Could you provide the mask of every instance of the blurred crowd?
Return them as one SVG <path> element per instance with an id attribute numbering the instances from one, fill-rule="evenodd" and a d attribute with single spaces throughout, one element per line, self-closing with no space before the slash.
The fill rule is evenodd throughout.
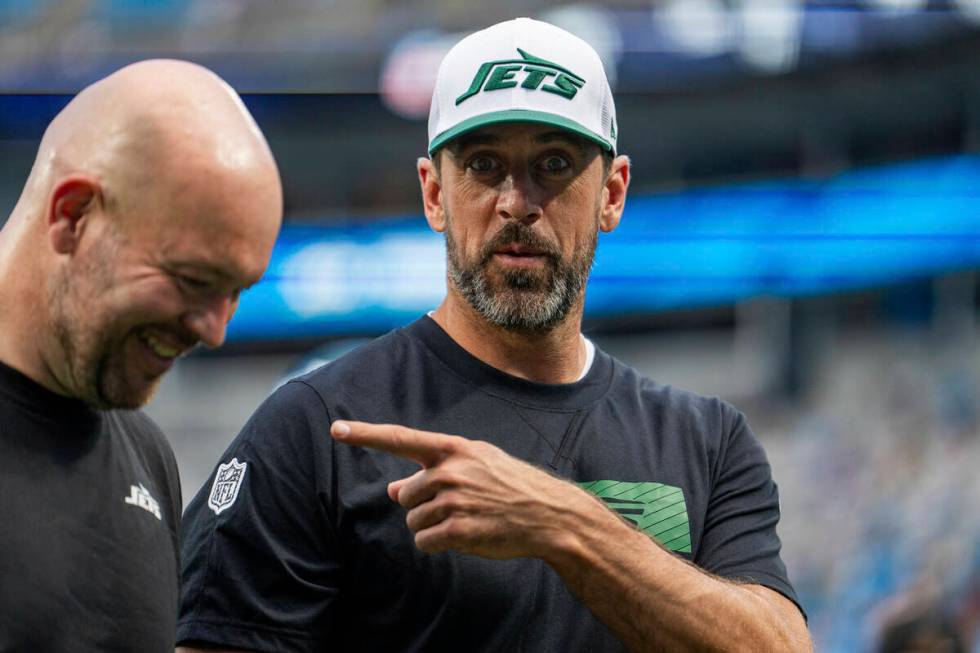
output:
<path id="1" fill-rule="evenodd" d="M 617 105 L 636 170 L 634 188 L 648 190 L 753 175 L 805 175 L 842 169 L 864 161 L 894 160 L 938 152 L 976 151 L 980 136 L 980 87 L 975 83 L 980 39 L 980 1 L 756 2 L 619 0 L 588 3 L 589 16 L 606 15 L 622 41 Z M 923 651 L 980 653 L 980 352 L 976 339 L 942 343 L 915 334 L 883 329 L 848 339 L 847 345 L 819 353 L 824 372 L 801 401 L 749 415 L 769 454 L 782 499 L 784 558 L 808 615 L 818 651 L 829 653 Z M 0 0 L 0 86 L 9 93 L 69 92 L 131 59 L 158 55 L 183 56 L 217 68 L 241 91 L 262 93 L 246 98 L 269 137 L 283 171 L 290 220 L 348 211 L 415 210 L 418 198 L 412 162 L 423 151 L 424 123 L 395 116 L 379 98 L 381 81 L 400 44 L 442 37 L 505 17 L 561 9 L 557 0 L 475 3 L 456 0 L 269 2 L 254 0 L 182 0 L 154 3 L 137 0 Z M 279 359 L 191 359 L 169 377 L 153 410 L 176 446 L 190 496 L 216 457 L 282 372 Z M 728 7 L 798 7 L 791 43 L 775 20 L 758 22 L 766 53 L 777 36 L 810 71 L 768 82 L 734 83 L 746 60 L 726 67 L 720 63 L 738 33 Z M 40 127 L 25 128 L 21 114 L 38 110 L 17 95 L 0 114 L 0 199 L 12 205 L 39 138 Z M 699 94 L 688 92 L 704 79 L 727 80 Z M 757 11 L 748 17 L 782 16 L 790 13 Z M 415 72 L 419 60 L 408 57 L 404 70 Z M 902 48 L 922 47 L 922 52 L 902 55 Z M 704 364 L 717 370 L 717 356 Z"/>
<path id="2" fill-rule="evenodd" d="M 980 651 L 980 475 L 976 472 L 980 456 L 980 376 L 975 346 L 937 357 L 914 338 L 883 343 L 879 336 L 868 336 L 867 342 L 857 343 L 826 363 L 833 371 L 808 403 L 783 419 L 782 436 L 765 440 L 780 489 L 784 517 L 780 527 L 786 561 L 808 615 L 817 650 L 826 652 L 879 651 Z"/>

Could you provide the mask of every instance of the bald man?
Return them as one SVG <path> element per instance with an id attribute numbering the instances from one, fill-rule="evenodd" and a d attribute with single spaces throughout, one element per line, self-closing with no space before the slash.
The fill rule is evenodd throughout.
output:
<path id="1" fill-rule="evenodd" d="M 0 651 L 173 651 L 178 591 L 177 530 L 181 507 L 177 470 L 172 451 L 160 431 L 137 409 L 149 400 L 161 377 L 179 356 L 199 344 L 220 346 L 242 289 L 256 282 L 267 266 L 281 219 L 281 187 L 275 162 L 263 136 L 234 91 L 210 71 L 182 61 L 148 61 L 131 65 L 82 91 L 49 125 L 20 199 L 0 233 L 0 501 Z"/>

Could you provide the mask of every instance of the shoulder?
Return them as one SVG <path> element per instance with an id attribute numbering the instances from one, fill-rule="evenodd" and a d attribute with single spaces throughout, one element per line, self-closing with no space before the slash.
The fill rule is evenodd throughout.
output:
<path id="1" fill-rule="evenodd" d="M 160 427 L 142 410 L 114 410 L 107 413 L 107 420 L 110 430 L 123 436 L 135 445 L 141 453 L 149 455 L 161 461 L 174 460 L 174 455 L 171 445 Z"/>
<path id="2" fill-rule="evenodd" d="M 391 345 L 400 339 L 397 331 L 360 346 L 360 347 L 312 371 L 295 377 L 280 385 L 255 409 L 223 456 L 223 460 L 230 460 L 233 455 L 245 455 L 252 459 L 260 458 L 270 464 L 305 464 L 311 461 L 311 456 L 333 442 L 327 435 L 331 421 L 343 415 L 338 414 L 337 406 L 344 403 L 344 396 L 376 396 L 376 388 L 372 388 L 373 393 L 364 392 L 363 388 L 383 382 L 393 366 L 397 366 L 397 347 Z"/>
<path id="3" fill-rule="evenodd" d="M 389 332 L 310 372 L 292 379 L 286 386 L 300 384 L 317 396 L 326 410 L 331 413 L 340 405 L 363 405 L 366 401 L 369 406 L 374 402 L 399 395 L 409 379 L 419 379 L 430 376 L 430 368 L 434 359 L 422 341 L 413 335 L 412 326 Z M 295 397 L 301 393 L 293 389 L 290 394 Z"/>
<path id="4" fill-rule="evenodd" d="M 653 380 L 632 367 L 614 358 L 614 381 L 610 395 L 612 401 L 634 401 L 640 403 L 646 411 L 651 411 L 659 415 L 659 419 L 685 423 L 700 430 L 719 432 L 730 432 L 744 419 L 740 411 L 728 402 L 716 396 L 704 395 Z"/>
<path id="5" fill-rule="evenodd" d="M 178 467 L 174 453 L 170 443 L 161 429 L 147 414 L 140 410 L 114 410 L 107 413 L 107 420 L 110 430 L 114 436 L 122 438 L 133 450 L 130 455 L 141 461 L 157 488 L 164 489 L 169 500 L 174 525 L 178 522 L 182 503 L 180 481 Z"/>
<path id="6" fill-rule="evenodd" d="M 245 448 L 277 458 L 299 449 L 305 451 L 307 441 L 313 434 L 328 431 L 330 419 L 323 397 L 301 376 L 285 383 L 272 392 L 259 406 L 248 419 L 232 445 L 233 449 Z"/>
<path id="7" fill-rule="evenodd" d="M 733 443 L 745 444 L 754 440 L 741 412 L 730 403 L 716 396 L 710 396 L 658 382 L 645 376 L 635 369 L 615 360 L 614 381 L 606 398 L 603 416 L 613 425 L 632 434 L 630 438 L 648 438 L 652 440 L 656 456 L 667 456 L 673 464 L 684 467 L 695 464 L 704 469 L 717 471 L 724 464 Z"/>
<path id="8" fill-rule="evenodd" d="M 293 379 L 315 389 L 327 386 L 334 388 L 338 383 L 355 384 L 364 384 L 402 368 L 404 363 L 421 345 L 407 334 L 405 329 L 397 329 L 360 346 L 346 354 L 310 372 Z"/>

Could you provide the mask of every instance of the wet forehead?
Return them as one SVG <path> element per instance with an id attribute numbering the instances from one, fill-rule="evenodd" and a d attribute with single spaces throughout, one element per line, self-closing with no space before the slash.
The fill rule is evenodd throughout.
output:
<path id="1" fill-rule="evenodd" d="M 198 271 L 210 277 L 244 285 L 254 283 L 264 270 L 275 239 L 278 223 L 276 216 L 256 202 L 209 202 L 198 196 L 198 202 L 165 202 L 146 207 L 145 212 L 140 212 L 137 220 L 128 221 L 129 240 L 138 249 L 146 252 L 150 259 L 165 267 Z"/>
<path id="2" fill-rule="evenodd" d="M 241 268 L 235 272 L 247 274 L 256 267 L 255 259 L 263 260 L 275 239 L 281 217 L 281 198 L 277 180 L 271 172 L 260 166 L 243 169 L 224 166 L 204 155 L 191 164 L 169 169 L 162 174 L 154 198 L 156 202 L 149 210 L 155 213 L 156 223 L 163 240 L 179 243 L 184 250 L 197 252 L 199 258 L 219 267 Z"/>
<path id="3" fill-rule="evenodd" d="M 191 229 L 180 232 L 172 232 L 163 238 L 171 245 L 161 251 L 161 263 L 178 271 L 191 272 L 215 280 L 238 286 L 249 286 L 258 281 L 262 274 L 268 261 L 271 244 L 265 245 L 259 239 L 245 237 L 241 234 L 229 233 L 222 234 Z"/>

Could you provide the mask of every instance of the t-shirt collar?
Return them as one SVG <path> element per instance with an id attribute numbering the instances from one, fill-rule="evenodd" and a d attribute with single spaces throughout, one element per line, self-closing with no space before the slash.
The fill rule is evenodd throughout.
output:
<path id="1" fill-rule="evenodd" d="M 427 314 L 404 329 L 405 334 L 418 339 L 452 372 L 463 381 L 475 386 L 488 393 L 520 404 L 541 408 L 557 410 L 575 410 L 588 406 L 604 396 L 612 381 L 613 360 L 601 350 L 595 349 L 592 363 L 584 376 L 576 382 L 565 384 L 549 384 L 530 381 L 508 374 L 485 363 L 472 355 L 464 349 Z"/>

